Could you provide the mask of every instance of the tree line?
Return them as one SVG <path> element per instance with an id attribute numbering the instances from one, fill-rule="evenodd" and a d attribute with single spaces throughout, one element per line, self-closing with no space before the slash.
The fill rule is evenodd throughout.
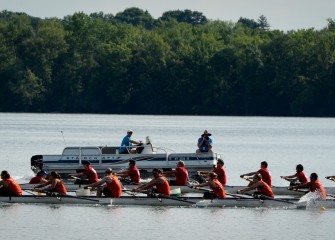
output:
<path id="1" fill-rule="evenodd" d="M 6 11 L 0 12 L 0 112 L 46 112 L 79 113 L 144 114 L 272 116 L 300 116 L 335 117 L 335 21 L 328 18 L 328 24 L 322 30 L 306 29 L 288 31 L 272 30 L 265 16 L 260 16 L 257 20 L 241 18 L 237 23 L 208 19 L 200 12 L 186 10 L 168 11 L 156 20 L 146 11 L 136 8 L 129 8 L 115 15 L 102 13 L 85 14 L 81 12 L 60 19 L 56 18 L 39 19 L 26 14 Z"/>

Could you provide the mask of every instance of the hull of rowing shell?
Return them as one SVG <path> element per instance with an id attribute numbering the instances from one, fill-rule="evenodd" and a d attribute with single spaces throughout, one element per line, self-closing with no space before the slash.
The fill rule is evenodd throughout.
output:
<path id="1" fill-rule="evenodd" d="M 277 187 L 276 186 L 272 187 L 273 190 L 275 195 L 295 195 L 300 196 L 304 194 L 303 192 L 288 190 L 287 187 Z M 171 190 L 175 189 L 180 188 L 182 194 L 183 193 L 203 193 L 204 191 L 197 189 L 193 189 L 187 186 L 171 186 Z M 245 186 L 226 186 L 224 190 L 228 193 L 236 193 L 236 191 L 245 188 Z M 68 191 L 75 191 L 83 187 L 85 185 L 70 184 L 66 184 L 66 187 Z M 33 188 L 38 185 L 36 184 L 21 184 L 21 188 L 25 190 L 28 190 Z M 335 194 L 335 187 L 326 187 L 326 192 L 329 194 Z M 137 185 L 124 185 L 125 189 L 133 189 L 139 186 Z"/>
<path id="2" fill-rule="evenodd" d="M 97 198 L 93 197 L 87 198 L 65 197 L 51 197 L 25 196 L 20 197 L 0 197 L 0 202 L 7 203 L 22 203 L 45 204 L 94 204 L 122 206 L 154 206 L 177 207 L 209 207 L 232 208 L 307 208 L 322 208 L 320 207 L 329 208 L 335 208 L 335 200 L 317 201 L 312 201 L 306 204 L 306 202 L 298 203 L 297 200 L 292 199 L 288 200 L 279 199 L 273 200 L 262 200 L 250 198 L 246 199 L 231 198 L 211 200 L 204 200 L 201 198 L 166 198 L 128 197 L 124 197 L 116 199 L 104 198 Z"/>

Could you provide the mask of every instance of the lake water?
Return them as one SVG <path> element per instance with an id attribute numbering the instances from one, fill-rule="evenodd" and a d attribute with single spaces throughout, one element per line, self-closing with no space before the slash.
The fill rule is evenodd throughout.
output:
<path id="1" fill-rule="evenodd" d="M 273 185 L 286 186 L 285 180 L 280 179 L 279 175 L 292 175 L 295 171 L 295 166 L 300 163 L 304 165 L 306 173 L 317 172 L 325 186 L 335 186 L 332 182 L 325 180 L 324 176 L 335 174 L 334 162 L 335 152 L 335 118 L 281 118 L 259 117 L 171 116 L 103 115 L 73 114 L 36 114 L 0 113 L 0 170 L 8 170 L 19 182 L 25 182 L 33 175 L 30 169 L 30 156 L 38 154 L 60 154 L 64 146 L 119 145 L 128 128 L 133 129 L 133 140 L 143 140 L 149 135 L 155 146 L 180 152 L 195 152 L 197 139 L 205 129 L 212 133 L 214 144 L 214 151 L 223 153 L 229 185 L 243 185 L 247 183 L 238 177 L 243 173 L 258 170 L 260 161 L 267 161 L 273 177 Z M 205 239 L 209 238 L 242 239 L 280 239 L 284 237 L 294 239 L 329 239 L 335 231 L 332 227 L 335 216 L 335 210 L 325 210 L 239 209 L 158 208 L 138 207 L 74 206 L 9 204 L 0 204 L 0 229 L 2 238 L 46 239 L 88 239 L 92 238 L 105 239 Z"/>

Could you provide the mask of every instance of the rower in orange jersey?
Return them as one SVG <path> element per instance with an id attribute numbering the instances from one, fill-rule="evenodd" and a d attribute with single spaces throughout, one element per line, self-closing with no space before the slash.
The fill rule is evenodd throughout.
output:
<path id="1" fill-rule="evenodd" d="M 271 188 L 266 182 L 262 180 L 262 178 L 261 174 L 255 174 L 252 179 L 248 187 L 237 191 L 238 194 L 242 194 L 251 190 L 256 189 L 257 189 L 257 192 L 255 193 L 259 193 L 264 195 L 268 197 L 274 198 L 274 194 Z"/>
<path id="2" fill-rule="evenodd" d="M 320 194 L 320 198 L 322 199 L 326 199 L 327 195 L 326 191 L 323 186 L 320 180 L 318 180 L 318 176 L 316 173 L 312 173 L 310 176 L 310 182 L 306 183 L 291 187 L 290 189 L 291 189 L 295 190 L 293 189 L 309 188 L 310 192 L 319 192 Z"/>
<path id="3" fill-rule="evenodd" d="M 170 196 L 170 186 L 168 180 L 163 176 L 163 172 L 159 169 L 155 168 L 152 172 L 154 177 L 151 181 L 137 188 L 132 190 L 132 192 L 140 192 L 147 189 L 151 189 L 152 187 L 153 193 L 157 193 L 162 194 L 166 196 Z"/>
<path id="4" fill-rule="evenodd" d="M 41 184 L 47 182 L 46 177 L 48 175 L 47 172 L 46 172 L 42 170 L 43 171 L 39 171 L 36 175 L 35 177 L 31 178 L 31 181 L 30 179 L 29 184 Z"/>
<path id="5" fill-rule="evenodd" d="M 62 195 L 66 195 L 67 191 L 67 190 L 64 183 L 61 179 L 60 175 L 57 172 L 53 171 L 49 174 L 49 180 L 46 182 L 36 186 L 34 188 L 35 191 L 39 191 L 39 189 L 49 185 L 51 185 L 47 188 L 42 190 L 48 192 L 47 195 L 52 195 L 52 193 L 55 193 L 62 196 Z"/>
<path id="6" fill-rule="evenodd" d="M 307 183 L 308 181 L 308 179 L 306 175 L 303 170 L 304 170 L 303 165 L 299 164 L 296 167 L 296 174 L 288 176 L 281 176 L 281 178 L 286 180 L 290 182 L 290 186 L 292 186 Z"/>
<path id="7" fill-rule="evenodd" d="M 185 165 L 184 161 L 180 160 L 179 161 L 177 164 L 177 168 L 176 166 L 175 170 L 169 171 L 164 172 L 163 175 L 167 177 L 170 177 L 175 176 L 175 180 L 170 180 L 169 183 L 172 186 L 185 186 L 187 185 L 188 177 L 188 172 L 185 166 Z"/>
<path id="8" fill-rule="evenodd" d="M 227 182 L 227 178 L 226 173 L 224 166 L 224 161 L 222 159 L 218 159 L 217 162 L 217 164 L 213 171 L 215 173 L 216 173 L 218 177 L 217 178 L 223 186 L 225 186 Z M 203 176 L 204 174 L 208 175 L 210 173 L 207 171 L 198 171 L 198 175 L 199 175 Z"/>
<path id="9" fill-rule="evenodd" d="M 82 164 L 84 168 L 83 172 L 77 173 L 69 174 L 69 176 L 74 177 L 84 177 L 87 179 L 76 179 L 75 184 L 89 184 L 97 182 L 99 181 L 98 175 L 95 169 L 91 166 L 90 167 L 90 162 L 86 160 L 84 160 L 83 159 Z"/>
<path id="10" fill-rule="evenodd" d="M 265 161 L 264 161 L 260 163 L 261 168 L 256 172 L 252 172 L 240 175 L 241 178 L 244 178 L 246 176 L 253 176 L 257 174 L 261 174 L 262 180 L 266 183 L 271 187 L 272 185 L 272 177 L 270 172 L 267 167 L 268 167 L 268 163 Z M 251 186 L 251 183 L 248 185 Z"/>
<path id="11" fill-rule="evenodd" d="M 6 170 L 5 170 L 1 172 L 1 178 L 2 180 L 0 182 L 0 196 L 21 196 L 22 194 L 22 190 L 20 186 L 10 175 Z"/>
<path id="12" fill-rule="evenodd" d="M 208 182 L 192 186 L 192 188 L 197 188 L 205 186 L 209 186 L 212 190 L 214 192 L 205 192 L 204 194 L 204 198 L 207 199 L 213 199 L 218 198 L 222 199 L 226 198 L 224 187 L 218 179 L 217 180 L 218 175 L 214 172 L 211 172 L 208 174 L 209 180 Z"/>
<path id="13" fill-rule="evenodd" d="M 120 177 L 124 177 L 123 178 L 121 178 L 121 182 L 129 184 L 134 184 L 138 185 L 140 182 L 140 174 L 139 170 L 136 166 L 136 161 L 131 159 L 130 161 L 129 159 L 129 167 L 126 171 L 120 172 L 115 173 L 114 175 Z M 125 177 L 129 177 L 129 179 L 125 178 Z"/>
<path id="14" fill-rule="evenodd" d="M 90 187 L 95 187 L 103 185 L 105 182 L 106 186 L 105 187 L 101 187 L 97 188 L 97 197 L 101 197 L 102 196 L 102 192 L 106 197 L 116 198 L 120 198 L 122 194 L 122 187 L 120 182 L 116 175 L 115 177 L 111 168 L 107 168 L 105 171 L 105 175 L 102 179 L 95 183 L 90 184 L 84 187 L 86 189 Z"/>

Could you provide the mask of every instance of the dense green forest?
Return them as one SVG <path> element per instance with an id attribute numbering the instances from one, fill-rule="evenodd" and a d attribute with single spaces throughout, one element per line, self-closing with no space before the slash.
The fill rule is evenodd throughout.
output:
<path id="1" fill-rule="evenodd" d="M 136 8 L 130 8 L 114 15 L 100 12 L 91 14 L 77 13 L 60 19 L 56 18 L 39 19 L 26 14 L 6 11 L 0 12 L 0 112 L 47 112 L 80 113 L 145 114 L 216 115 L 306 116 L 335 117 L 335 21 L 328 18 L 328 24 L 322 30 L 308 29 L 294 30 L 286 32 L 272 29 L 265 16 L 261 16 L 256 20 L 241 17 L 237 23 L 209 20 L 200 12 L 185 10 L 168 11 L 156 20 L 146 11 Z"/>

